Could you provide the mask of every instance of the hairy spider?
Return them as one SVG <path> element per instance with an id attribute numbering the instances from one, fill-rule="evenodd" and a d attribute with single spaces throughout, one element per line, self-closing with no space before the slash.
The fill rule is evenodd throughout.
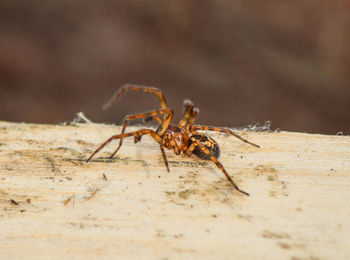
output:
<path id="1" fill-rule="evenodd" d="M 238 135 L 229 129 L 209 126 L 195 125 L 193 123 L 200 109 L 194 107 L 192 102 L 186 99 L 184 102 L 184 113 L 182 118 L 177 125 L 170 124 L 173 117 L 173 110 L 168 107 L 162 91 L 157 88 L 137 85 L 125 85 L 118 90 L 109 102 L 104 105 L 104 109 L 108 107 L 120 97 L 127 90 L 141 91 L 153 93 L 157 95 L 161 105 L 161 109 L 145 113 L 126 116 L 123 125 L 121 134 L 112 136 L 93 152 L 86 162 L 89 162 L 94 155 L 99 152 L 102 148 L 113 140 L 120 139 L 119 145 L 109 158 L 113 158 L 120 148 L 125 137 L 134 136 L 135 143 L 139 142 L 143 135 L 149 134 L 160 144 L 160 148 L 166 167 L 169 173 L 169 167 L 164 148 L 173 149 L 175 154 L 178 155 L 182 153 L 188 155 L 194 154 L 201 159 L 213 161 L 224 174 L 228 180 L 234 187 L 238 191 L 246 195 L 250 194 L 240 189 L 231 178 L 221 163 L 217 160 L 220 154 L 219 144 L 210 137 L 196 132 L 199 130 L 214 131 L 226 133 L 230 134 L 244 142 L 259 148 L 259 145 L 252 143 Z M 125 133 L 128 121 L 139 118 L 144 118 L 146 122 L 156 118 L 160 125 L 156 131 L 149 129 L 141 129 L 135 132 Z"/>

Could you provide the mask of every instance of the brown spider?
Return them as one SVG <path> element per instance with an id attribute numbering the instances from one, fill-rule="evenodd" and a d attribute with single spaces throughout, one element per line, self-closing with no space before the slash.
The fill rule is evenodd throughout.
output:
<path id="1" fill-rule="evenodd" d="M 230 134 L 244 142 L 259 148 L 259 145 L 250 142 L 236 134 L 229 129 L 209 126 L 192 125 L 200 109 L 194 107 L 192 102 L 188 100 L 184 100 L 184 114 L 177 126 L 170 124 L 173 117 L 173 110 L 167 107 L 165 99 L 161 90 L 153 87 L 134 85 L 125 85 L 119 89 L 108 103 L 104 107 L 108 107 L 114 102 L 127 90 L 143 91 L 153 93 L 157 95 L 161 105 L 161 109 L 145 113 L 126 116 L 124 122 L 121 134 L 112 136 L 93 152 L 86 162 L 89 162 L 93 156 L 114 139 L 120 139 L 119 145 L 110 157 L 111 159 L 117 153 L 120 148 L 125 137 L 134 136 L 135 143 L 139 142 L 142 136 L 148 134 L 152 136 L 160 145 L 160 149 L 166 166 L 169 173 L 169 167 L 164 148 L 173 149 L 175 154 L 178 155 L 182 153 L 188 155 L 194 154 L 201 159 L 213 161 L 224 174 L 228 180 L 234 187 L 238 191 L 246 195 L 250 194 L 240 189 L 231 178 L 221 163 L 217 159 L 220 154 L 219 145 L 215 140 L 208 136 L 198 133 L 197 130 L 217 131 Z M 155 118 L 160 124 L 157 130 L 147 129 L 141 129 L 137 131 L 124 134 L 128 121 L 136 118 L 144 118 L 146 122 Z"/>

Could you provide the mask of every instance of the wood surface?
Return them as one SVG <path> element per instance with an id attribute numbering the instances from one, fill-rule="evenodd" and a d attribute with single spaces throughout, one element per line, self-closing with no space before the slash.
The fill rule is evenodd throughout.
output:
<path id="1" fill-rule="evenodd" d="M 247 259 L 288 259 L 292 260 L 317 259 L 350 259 L 350 137 L 284 132 L 237 132 L 244 137 L 262 147 L 256 148 L 246 144 L 233 137 L 219 133 L 209 133 L 220 144 L 221 150 L 220 160 L 240 188 L 250 193 L 249 197 L 236 192 L 215 164 L 192 157 L 177 156 L 171 150 L 167 151 L 170 173 L 166 170 L 158 144 L 149 136 L 143 137 L 141 143 L 134 144 L 133 138 L 125 139 L 124 144 L 114 159 L 108 158 L 119 142 L 111 143 L 86 165 L 85 160 L 103 141 L 122 130 L 119 126 L 96 124 L 50 125 L 0 122 L 0 259 Z M 129 132 L 140 127 L 130 127 Z"/>

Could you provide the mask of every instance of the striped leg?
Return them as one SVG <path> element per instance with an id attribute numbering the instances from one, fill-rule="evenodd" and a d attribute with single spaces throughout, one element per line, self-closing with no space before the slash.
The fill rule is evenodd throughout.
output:
<path id="1" fill-rule="evenodd" d="M 132 115 L 128 116 L 124 119 L 124 122 L 121 134 L 124 134 L 127 124 L 129 120 L 141 118 L 145 117 L 149 117 L 156 116 L 162 114 L 167 114 L 169 115 L 166 120 L 162 122 L 161 126 L 162 126 L 166 129 L 167 129 L 173 116 L 173 112 L 171 109 L 167 108 L 168 109 L 163 109 L 149 112 L 145 113 Z M 117 153 L 121 146 L 123 141 L 123 138 L 120 138 L 119 146 L 117 148 L 113 153 L 111 156 L 111 159 Z M 135 143 L 139 142 L 141 140 L 141 136 L 135 136 L 134 139 Z"/>
<path id="2" fill-rule="evenodd" d="M 228 180 L 233 186 L 236 190 L 248 196 L 250 194 L 240 189 L 237 185 L 232 179 L 227 172 L 223 166 L 212 154 L 206 147 L 197 140 L 194 140 L 194 141 L 189 147 L 186 152 L 187 155 L 191 155 L 196 146 L 199 146 L 202 151 L 207 154 L 210 158 L 224 174 Z"/>
<path id="3" fill-rule="evenodd" d="M 163 123 L 163 119 L 159 116 L 150 116 L 145 118 L 144 117 L 144 122 L 147 123 L 148 123 L 154 119 L 157 120 L 160 125 Z M 141 141 L 141 136 L 135 136 L 134 141 L 135 144 Z"/>
<path id="4" fill-rule="evenodd" d="M 160 124 L 164 121 L 158 116 L 149 116 L 151 117 L 146 117 L 144 120 L 145 123 L 148 123 L 154 119 L 158 121 L 159 125 Z"/>
<path id="5" fill-rule="evenodd" d="M 141 130 L 129 133 L 121 134 L 112 136 L 112 137 L 107 140 L 99 147 L 94 151 L 92 155 L 88 158 L 86 162 L 89 162 L 95 154 L 99 152 L 103 147 L 109 143 L 114 140 L 131 136 L 141 136 L 146 134 L 150 134 L 160 145 L 162 141 L 162 139 L 156 132 L 151 129 L 141 129 Z"/>
<path id="6" fill-rule="evenodd" d="M 141 91 L 147 92 L 154 93 L 157 95 L 161 105 L 161 108 L 166 109 L 164 108 L 168 108 L 165 98 L 161 90 L 157 89 L 159 88 L 144 86 L 139 85 L 135 85 L 125 84 L 127 85 L 123 85 L 114 95 L 110 101 L 106 103 L 103 107 L 103 109 L 105 109 L 111 106 L 111 104 L 115 102 L 124 92 L 128 90 Z"/>
<path id="7" fill-rule="evenodd" d="M 226 133 L 230 134 L 244 142 L 249 144 L 251 145 L 259 148 L 260 146 L 256 144 L 252 143 L 245 139 L 240 136 L 229 129 L 225 128 L 214 127 L 210 126 L 192 125 L 191 127 L 190 125 L 190 130 L 193 134 L 194 133 L 198 130 L 212 131 L 223 132 L 221 133 Z"/>
<path id="8" fill-rule="evenodd" d="M 163 146 L 161 145 L 160 147 L 164 161 L 168 172 L 170 172 L 168 163 L 165 151 Z"/>

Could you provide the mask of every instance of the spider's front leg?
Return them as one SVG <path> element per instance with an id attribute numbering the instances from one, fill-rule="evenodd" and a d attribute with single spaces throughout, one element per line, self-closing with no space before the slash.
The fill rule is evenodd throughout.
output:
<path id="1" fill-rule="evenodd" d="M 232 179 L 227 172 L 223 166 L 211 152 L 209 149 L 198 140 L 197 139 L 193 139 L 191 144 L 186 151 L 187 156 L 188 155 L 191 155 L 195 149 L 197 147 L 198 147 L 208 156 L 210 160 L 214 162 L 217 166 L 224 174 L 228 180 L 233 186 L 236 190 L 244 194 L 245 195 L 249 196 L 249 193 L 246 192 L 240 189 L 238 186 Z"/>
<path id="2" fill-rule="evenodd" d="M 126 91 L 130 90 L 147 92 L 156 94 L 160 102 L 162 110 L 163 109 L 168 108 L 165 98 L 161 90 L 157 88 L 153 87 L 137 85 L 127 84 L 125 84 L 116 92 L 110 101 L 106 103 L 103 107 L 103 109 L 106 109 L 112 105 L 112 103 L 116 102 L 121 95 Z"/>
<path id="3" fill-rule="evenodd" d="M 163 121 L 159 116 L 152 116 L 144 118 L 144 122 L 147 123 L 151 122 L 153 119 L 157 120 L 160 125 Z"/>
<path id="4" fill-rule="evenodd" d="M 128 116 L 125 118 L 121 134 L 124 134 L 125 130 L 127 126 L 128 121 L 133 120 L 131 119 L 136 119 L 140 118 L 156 116 L 162 114 L 166 114 L 168 115 L 166 120 L 164 120 L 160 126 L 166 129 L 170 123 L 171 120 L 173 116 L 173 112 L 171 109 L 167 108 L 165 109 L 157 110 L 145 113 L 132 115 Z M 113 153 L 111 156 L 111 159 L 117 153 L 121 146 L 123 141 L 123 138 L 120 138 L 119 146 L 117 148 Z M 134 140 L 135 142 L 136 143 L 140 141 L 141 140 L 141 136 L 135 136 Z"/>
<path id="5" fill-rule="evenodd" d="M 109 143 L 114 140 L 123 138 L 131 136 L 141 136 L 146 134 L 150 134 L 160 145 L 162 141 L 162 139 L 156 132 L 151 129 L 141 129 L 141 130 L 129 133 L 121 134 L 112 136 L 96 149 L 87 160 L 86 162 L 89 162 L 95 154 L 99 152 L 103 147 Z"/>
<path id="6" fill-rule="evenodd" d="M 141 130 L 129 133 L 116 135 L 113 136 L 104 142 L 101 146 L 96 149 L 86 161 L 87 162 L 88 162 L 92 159 L 94 155 L 100 151 L 103 147 L 109 143 L 114 140 L 123 138 L 131 136 L 133 136 L 135 137 L 135 141 L 138 137 L 140 139 L 142 135 L 150 134 L 160 145 L 160 149 L 162 153 L 163 158 L 168 172 L 170 171 L 169 168 L 167 158 L 165 153 L 164 148 L 162 145 L 162 137 L 157 134 L 156 132 L 151 129 L 141 129 Z"/>

